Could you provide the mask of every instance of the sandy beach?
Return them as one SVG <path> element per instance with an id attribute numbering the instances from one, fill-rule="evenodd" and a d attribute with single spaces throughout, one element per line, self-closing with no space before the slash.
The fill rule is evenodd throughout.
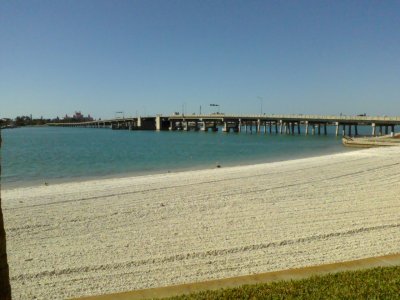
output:
<path id="1" fill-rule="evenodd" d="M 318 157 L 256 165 L 114 179 L 108 179 L 2 190 L 2 200 L 8 244 L 8 254 L 14 299 L 59 299 L 140 289 L 302 267 L 396 253 L 400 252 L 400 146 L 362 150 Z"/>

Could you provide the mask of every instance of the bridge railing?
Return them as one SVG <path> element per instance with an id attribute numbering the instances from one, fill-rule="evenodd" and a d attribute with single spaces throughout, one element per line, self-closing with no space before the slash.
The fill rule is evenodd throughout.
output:
<path id="1" fill-rule="evenodd" d="M 218 119 L 240 118 L 265 119 L 288 119 L 309 120 L 313 120 L 342 121 L 365 121 L 369 122 L 378 121 L 391 121 L 400 122 L 400 117 L 376 116 L 358 116 L 344 115 L 340 116 L 332 115 L 322 115 L 288 114 L 260 114 L 248 115 L 226 114 L 215 114 L 210 115 L 180 115 L 168 116 L 168 118 L 173 119 L 180 119 L 184 118 L 189 119 L 201 118 Z"/>

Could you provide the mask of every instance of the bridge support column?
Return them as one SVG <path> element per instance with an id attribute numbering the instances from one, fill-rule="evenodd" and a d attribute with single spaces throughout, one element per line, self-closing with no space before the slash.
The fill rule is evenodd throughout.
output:
<path id="1" fill-rule="evenodd" d="M 379 130 L 379 135 L 382 135 L 383 131 L 382 132 L 382 128 L 383 130 L 382 125 L 380 125 Z"/>
<path id="2" fill-rule="evenodd" d="M 298 134 L 299 136 L 301 133 L 300 124 L 300 120 L 297 124 L 297 128 Z"/>
<path id="3" fill-rule="evenodd" d="M 214 132 L 218 131 L 218 129 L 215 122 L 209 122 L 203 121 L 203 127 L 200 129 L 203 131 L 208 132 L 210 128 L 212 132 Z"/>
<path id="4" fill-rule="evenodd" d="M 324 135 L 327 135 L 327 125 L 328 124 L 324 123 Z"/>
<path id="5" fill-rule="evenodd" d="M 156 131 L 160 131 L 161 129 L 161 117 L 162 116 L 158 115 L 156 117 L 155 124 L 156 122 L 155 126 L 156 124 L 155 128 L 156 126 Z"/>
<path id="6" fill-rule="evenodd" d="M 342 126 L 342 136 L 345 136 L 346 125 L 344 123 Z"/>
<path id="7" fill-rule="evenodd" d="M 282 119 L 280 122 L 279 133 L 282 134 L 282 128 L 283 124 Z"/>
<path id="8" fill-rule="evenodd" d="M 371 124 L 372 128 L 372 136 L 376 136 L 376 124 L 374 123 Z"/>
<path id="9" fill-rule="evenodd" d="M 236 123 L 228 122 L 224 122 L 224 126 L 222 130 L 224 132 L 230 132 L 232 128 L 233 132 L 238 132 L 238 124 Z"/>
<path id="10" fill-rule="evenodd" d="M 312 124 L 312 135 L 315 135 L 315 124 Z"/>
<path id="11" fill-rule="evenodd" d="M 339 133 L 339 122 L 337 122 L 335 123 L 336 127 L 335 134 L 337 137 Z"/>
<path id="12" fill-rule="evenodd" d="M 385 135 L 389 134 L 388 133 L 388 125 L 386 125 L 385 128 Z"/>
<path id="13" fill-rule="evenodd" d="M 348 136 L 351 136 L 352 132 L 352 126 L 353 125 L 349 124 L 348 132 Z"/>
<path id="14" fill-rule="evenodd" d="M 241 132 L 241 127 L 242 123 L 241 125 L 241 119 L 239 119 L 238 122 L 238 132 Z"/>
<path id="15" fill-rule="evenodd" d="M 395 125 L 391 125 L 391 137 L 394 137 L 395 131 Z"/>
<path id="16" fill-rule="evenodd" d="M 226 121 L 225 123 L 224 121 L 223 126 L 222 132 L 229 132 L 229 128 Z"/>
<path id="17" fill-rule="evenodd" d="M 261 122 L 259 118 L 257 121 L 257 133 L 260 133 L 261 131 Z"/>
<path id="18" fill-rule="evenodd" d="M 295 128 L 295 124 L 294 121 L 291 125 L 291 134 L 294 135 Z"/>
<path id="19" fill-rule="evenodd" d="M 358 125 L 355 125 L 355 136 L 358 136 Z"/>
<path id="20" fill-rule="evenodd" d="M 309 122 L 307 121 L 305 121 L 305 135 L 308 135 L 309 126 Z"/>
<path id="21" fill-rule="evenodd" d="M 316 125 L 318 126 L 318 135 L 322 134 L 321 133 L 321 124 Z"/>

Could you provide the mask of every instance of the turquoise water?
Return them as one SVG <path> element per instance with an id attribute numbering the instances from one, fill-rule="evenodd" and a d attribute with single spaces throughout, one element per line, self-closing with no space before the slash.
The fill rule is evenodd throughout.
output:
<path id="1" fill-rule="evenodd" d="M 221 167 L 292 159 L 348 151 L 350 150 L 341 146 L 341 139 L 334 136 L 331 127 L 327 136 L 281 135 L 235 133 L 189 132 L 119 131 L 107 129 L 63 128 L 33 127 L 8 130 L 2 130 L 3 142 L 2 153 L 2 187 L 22 186 L 63 181 L 72 181 L 98 177 L 117 177 L 126 175 L 156 173 L 181 170 L 208 168 L 214 168 L 218 163 Z"/>

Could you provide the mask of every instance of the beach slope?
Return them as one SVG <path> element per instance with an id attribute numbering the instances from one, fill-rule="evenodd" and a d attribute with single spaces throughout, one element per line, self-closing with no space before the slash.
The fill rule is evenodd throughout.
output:
<path id="1" fill-rule="evenodd" d="M 60 299 L 193 282 L 330 263 L 400 252 L 400 147 L 370 149 L 318 157 L 248 166 L 71 183 L 11 189 L 2 192 L 3 208 L 6 229 L 11 281 L 14 299 Z"/>

